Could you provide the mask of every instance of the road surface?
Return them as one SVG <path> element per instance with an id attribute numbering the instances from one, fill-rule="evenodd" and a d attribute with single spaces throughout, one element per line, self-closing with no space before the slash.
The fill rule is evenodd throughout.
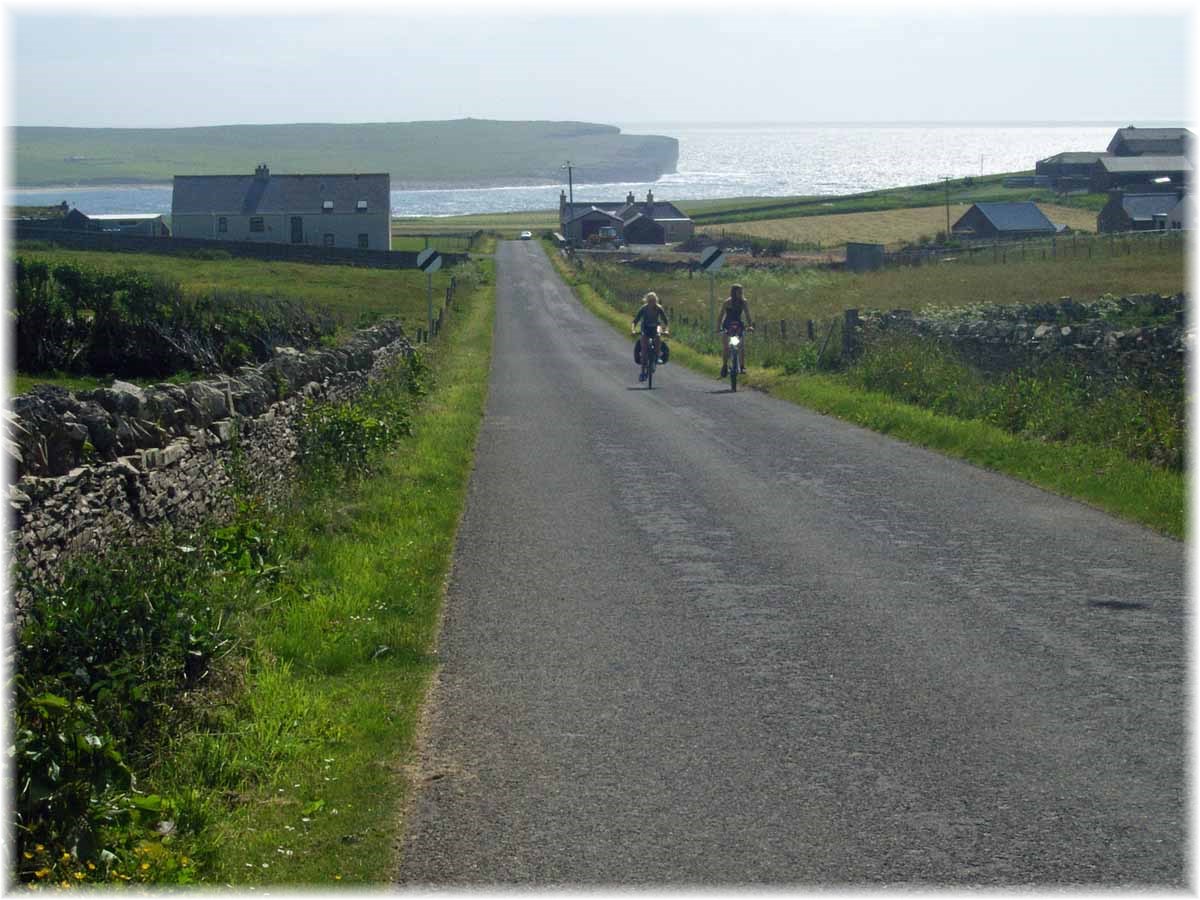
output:
<path id="1" fill-rule="evenodd" d="M 1186 883 L 1184 545 L 1015 481 L 851 426 L 669 365 L 648 392 L 637 381 L 630 343 L 581 309 L 535 243 L 510 242 L 499 246 L 497 314 L 491 390 L 451 577 L 417 791 L 408 814 L 398 883 L 408 886 L 709 886 L 1056 885 L 1181 887 Z"/>

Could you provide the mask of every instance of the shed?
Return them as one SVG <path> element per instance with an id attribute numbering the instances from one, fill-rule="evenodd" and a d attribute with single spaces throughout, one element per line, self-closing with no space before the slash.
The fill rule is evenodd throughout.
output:
<path id="1" fill-rule="evenodd" d="M 881 269 L 884 263 L 885 249 L 885 244 L 855 242 L 846 242 L 846 267 L 853 272 L 871 271 Z"/>
<path id="2" fill-rule="evenodd" d="M 1097 231 L 1102 232 L 1147 231 L 1167 228 L 1169 216 L 1180 203 L 1180 196 L 1174 192 L 1132 193 L 1112 191 L 1108 202 L 1097 216 Z"/>
<path id="3" fill-rule="evenodd" d="M 1027 237 L 1055 235 L 1056 228 L 1035 203 L 1028 201 L 1016 202 L 982 202 L 973 204 L 952 226 L 952 234 L 960 237 L 982 239 L 1018 239 Z"/>
<path id="4" fill-rule="evenodd" d="M 75 230 L 160 237 L 168 237 L 172 234 L 162 214 L 86 214 L 77 209 L 71 209 L 64 218 L 63 223 L 64 227 Z"/>

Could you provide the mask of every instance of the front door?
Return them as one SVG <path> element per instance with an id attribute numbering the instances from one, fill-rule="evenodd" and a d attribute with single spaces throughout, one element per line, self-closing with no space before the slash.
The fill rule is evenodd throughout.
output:
<path id="1" fill-rule="evenodd" d="M 303 243 L 303 232 L 302 217 L 294 215 L 291 219 L 291 243 Z"/>

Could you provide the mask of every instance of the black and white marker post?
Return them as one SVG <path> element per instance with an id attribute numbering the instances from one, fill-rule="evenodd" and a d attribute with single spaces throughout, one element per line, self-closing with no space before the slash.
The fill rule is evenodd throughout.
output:
<path id="1" fill-rule="evenodd" d="M 725 260 L 725 253 L 717 245 L 703 249 L 700 255 L 699 262 L 701 269 L 709 274 L 710 280 L 709 328 L 710 333 L 715 330 L 715 273 L 721 266 Z"/>
<path id="2" fill-rule="evenodd" d="M 442 264 L 442 257 L 434 248 L 427 248 L 420 252 L 417 258 L 417 267 L 427 275 L 427 292 L 428 330 L 427 335 L 432 336 L 433 330 L 432 287 L 432 279 L 433 273 L 439 270 Z"/>

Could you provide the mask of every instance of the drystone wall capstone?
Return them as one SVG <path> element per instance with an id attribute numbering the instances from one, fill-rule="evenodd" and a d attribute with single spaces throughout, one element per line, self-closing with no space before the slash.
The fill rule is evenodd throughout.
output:
<path id="1" fill-rule="evenodd" d="M 938 341 L 954 348 L 981 372 L 996 374 L 1035 366 L 1056 360 L 1082 366 L 1094 375 L 1110 378 L 1118 376 L 1155 381 L 1183 378 L 1188 338 L 1185 294 L 1170 296 L 1149 294 L 1105 299 L 1085 303 L 1063 298 L 1056 303 L 1008 306 L 990 305 L 943 317 L 919 317 L 907 310 L 860 313 L 863 344 L 886 334 L 904 334 Z M 1134 309 L 1163 324 L 1138 327 L 1118 324 Z"/>
<path id="2" fill-rule="evenodd" d="M 345 346 L 304 353 L 280 347 L 266 364 L 244 367 L 231 375 L 183 384 L 161 384 L 143 388 L 116 380 L 111 386 L 78 393 L 44 385 L 12 401 L 7 422 L 7 449 L 11 459 L 9 485 L 9 548 L 20 575 L 42 583 L 57 581 L 65 558 L 82 552 L 102 557 L 108 547 L 127 540 L 135 541 L 164 524 L 185 530 L 230 512 L 234 461 L 263 497 L 278 499 L 294 473 L 297 444 L 294 426 L 308 398 L 337 402 L 354 398 L 394 360 L 414 352 L 399 322 L 389 321 L 358 332 Z"/>

